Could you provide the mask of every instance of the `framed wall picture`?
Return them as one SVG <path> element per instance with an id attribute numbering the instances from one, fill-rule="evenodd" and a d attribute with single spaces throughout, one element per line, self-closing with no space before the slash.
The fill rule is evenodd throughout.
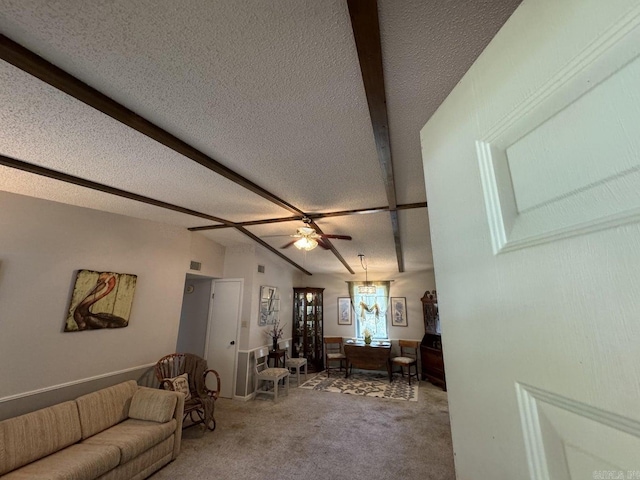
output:
<path id="1" fill-rule="evenodd" d="M 277 287 L 265 286 L 260 286 L 260 299 L 258 325 L 261 326 L 277 324 L 276 323 L 278 319 L 279 305 L 279 299 L 277 295 Z"/>
<path id="2" fill-rule="evenodd" d="M 351 301 L 349 297 L 338 297 L 338 325 L 352 325 L 352 314 Z"/>
<path id="3" fill-rule="evenodd" d="M 109 328 L 120 328 L 128 326 L 137 280 L 136 275 L 107 272 L 100 272 L 89 270 L 78 270 L 76 276 L 75 283 L 64 328 L 64 332 L 69 332 Z"/>
<path id="4" fill-rule="evenodd" d="M 404 327 L 408 326 L 407 316 L 406 299 L 405 297 L 391 297 L 391 306 L 392 326 Z"/>

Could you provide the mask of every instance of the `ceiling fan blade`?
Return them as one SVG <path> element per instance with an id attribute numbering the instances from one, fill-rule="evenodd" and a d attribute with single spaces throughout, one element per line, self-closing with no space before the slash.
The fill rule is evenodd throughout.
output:
<path id="1" fill-rule="evenodd" d="M 320 238 L 316 240 L 319 246 L 324 249 L 326 250 L 330 250 L 332 248 L 326 244 L 323 240 L 324 239 Z"/>
<path id="2" fill-rule="evenodd" d="M 289 235 L 287 234 L 281 234 L 277 235 L 266 235 L 259 237 L 262 238 L 266 238 L 283 237 L 294 237 L 299 238 L 300 236 L 296 234 Z"/>
<path id="3" fill-rule="evenodd" d="M 279 248 L 283 249 L 287 248 L 294 244 L 297 240 L 293 240 L 284 245 Z"/>
<path id="4" fill-rule="evenodd" d="M 337 239 L 348 240 L 352 240 L 352 237 L 347 235 L 340 235 L 324 234 L 319 235 L 324 238 Z"/>

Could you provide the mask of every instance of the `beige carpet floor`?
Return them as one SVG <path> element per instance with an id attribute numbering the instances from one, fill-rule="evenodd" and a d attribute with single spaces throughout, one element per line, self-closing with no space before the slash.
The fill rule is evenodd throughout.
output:
<path id="1" fill-rule="evenodd" d="M 264 397 L 246 402 L 221 398 L 216 404 L 217 429 L 213 432 L 204 432 L 197 426 L 186 429 L 183 434 L 182 451 L 178 458 L 151 477 L 155 480 L 165 479 L 268 480 L 284 479 L 373 480 L 455 480 L 446 392 L 426 382 L 420 382 L 418 402 L 324 392 L 298 388 L 293 383 L 288 396 L 282 396 L 277 404 Z"/>

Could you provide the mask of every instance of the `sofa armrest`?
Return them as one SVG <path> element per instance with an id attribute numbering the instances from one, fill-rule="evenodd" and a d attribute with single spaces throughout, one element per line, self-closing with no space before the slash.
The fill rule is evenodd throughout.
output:
<path id="1" fill-rule="evenodd" d="M 174 442 L 174 446 L 172 459 L 176 458 L 180 452 L 183 421 L 185 397 L 182 393 L 176 392 L 170 392 L 177 397 L 177 401 L 174 416 L 176 420 L 176 430 Z"/>

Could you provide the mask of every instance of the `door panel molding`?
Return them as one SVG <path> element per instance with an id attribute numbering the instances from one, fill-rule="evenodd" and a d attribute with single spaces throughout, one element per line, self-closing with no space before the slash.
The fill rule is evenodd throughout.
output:
<path id="1" fill-rule="evenodd" d="M 543 243 L 629 223 L 640 221 L 640 127 L 634 120 L 640 110 L 640 97 L 633 92 L 640 80 L 640 5 L 631 9 L 540 88 L 531 95 L 509 114 L 486 131 L 475 143 L 494 255 Z M 600 167 L 596 170 L 580 171 L 581 147 L 589 154 L 598 155 L 588 147 L 590 143 L 598 145 L 598 135 L 610 139 L 611 147 L 599 155 Z M 602 108 L 609 105 L 603 92 L 617 92 L 616 122 L 605 122 Z M 613 156 L 618 165 L 614 168 L 605 166 Z M 576 172 L 583 174 L 582 183 L 576 183 Z M 561 169 L 572 163 L 572 167 Z"/>
<path id="2" fill-rule="evenodd" d="M 636 472 L 640 476 L 640 464 L 630 465 L 629 458 L 637 458 L 637 453 L 640 449 L 640 421 L 605 410 L 526 384 L 516 383 L 516 389 L 531 480 L 570 480 L 586 478 L 638 478 L 629 475 Z M 612 472 L 611 476 L 598 476 L 607 475 Z"/>

